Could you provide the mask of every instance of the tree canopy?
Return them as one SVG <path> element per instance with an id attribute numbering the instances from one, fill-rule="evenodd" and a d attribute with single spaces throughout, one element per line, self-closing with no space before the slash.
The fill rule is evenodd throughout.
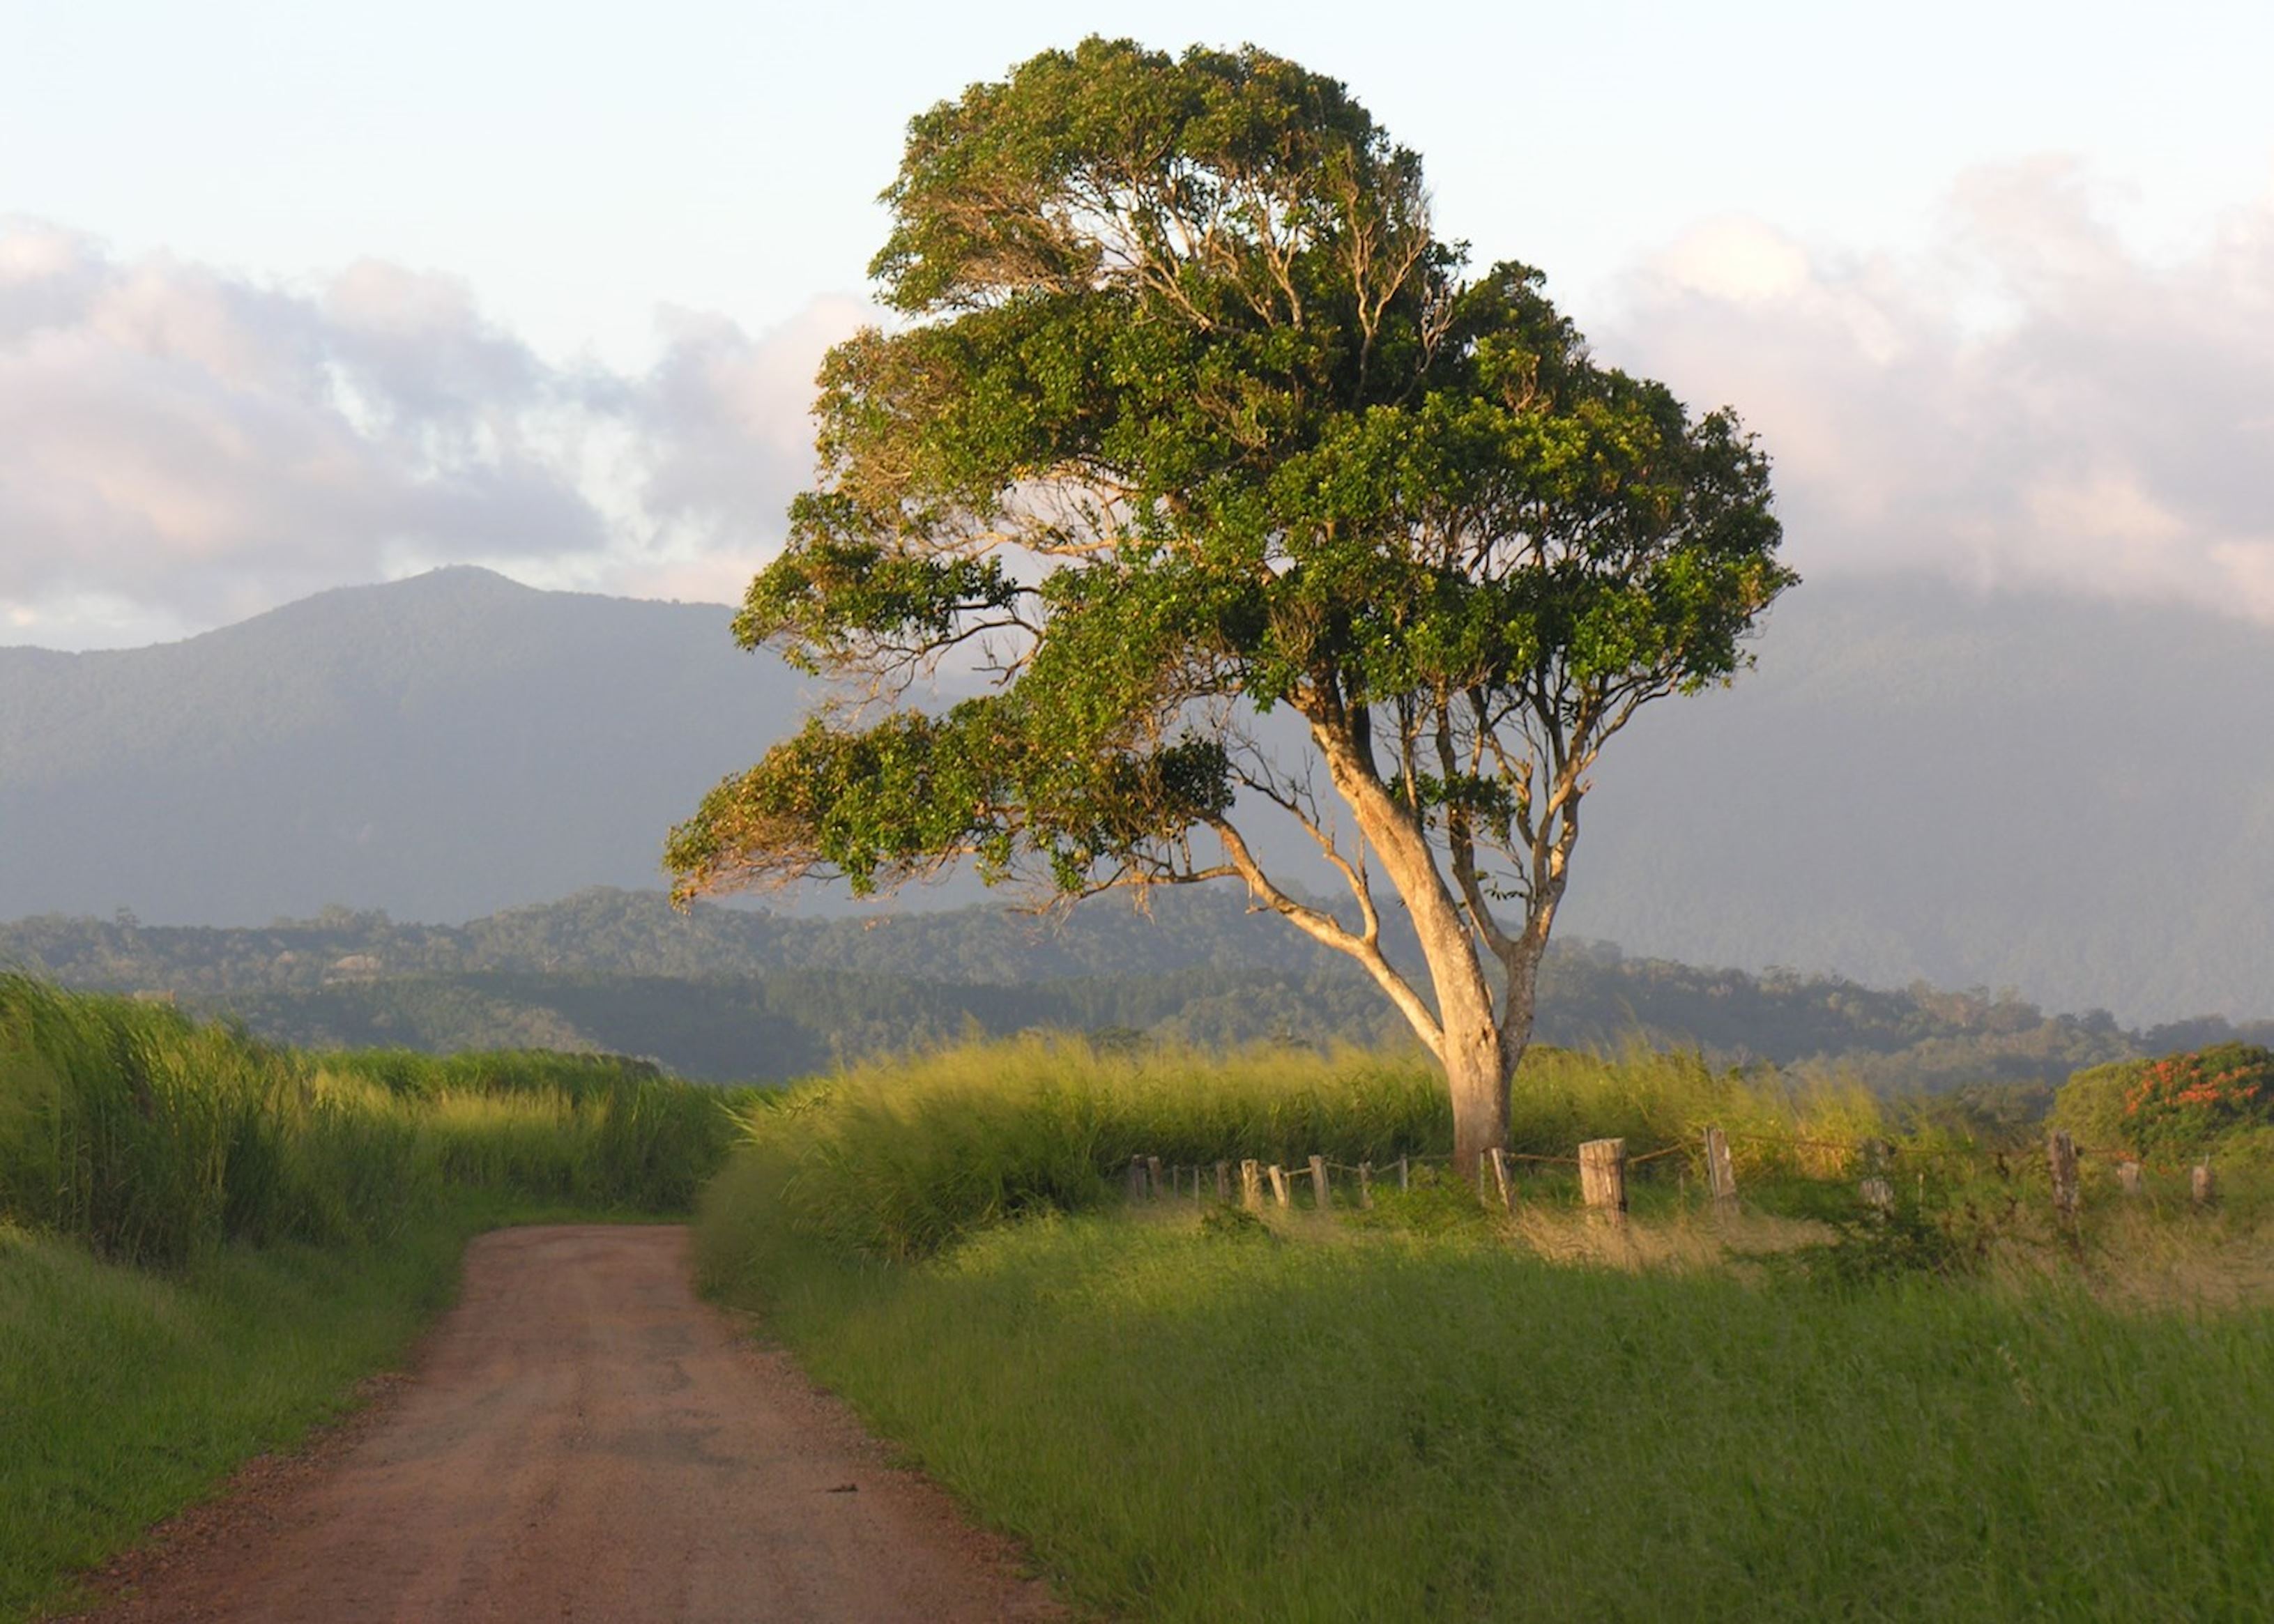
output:
<path id="1" fill-rule="evenodd" d="M 751 769 L 720 784 L 667 844 L 680 896 L 828 875 L 863 892 L 972 859 L 991 877 L 1035 876 L 1061 893 L 1223 878 L 1365 967 L 1449 1068 L 1464 1155 L 1497 1142 L 1593 763 L 1643 703 L 1730 679 L 1759 613 L 1795 577 L 1778 562 L 1766 460 L 1729 410 L 1692 415 L 1663 385 L 1599 365 L 1528 266 L 1505 261 L 1470 275 L 1465 247 L 1434 234 L 1419 157 L 1394 143 L 1339 83 L 1255 49 L 1157 53 L 1122 40 L 1046 53 L 915 118 L 889 203 L 894 228 L 870 268 L 897 319 L 832 350 L 819 376 L 819 478 L 793 506 L 787 548 L 751 584 L 735 635 L 859 685 Z M 1299 820 L 1352 891 L 1345 914 L 1313 905 L 1267 874 L 1248 831 L 1259 808 Z M 1380 881 L 1411 911 L 1430 974 L 1418 986 L 1382 952 Z M 943 661 L 984 673 L 984 692 L 942 711 L 910 701 Z M 1275 748 L 1255 718 L 1279 710 L 1299 719 L 1303 748 Z"/>

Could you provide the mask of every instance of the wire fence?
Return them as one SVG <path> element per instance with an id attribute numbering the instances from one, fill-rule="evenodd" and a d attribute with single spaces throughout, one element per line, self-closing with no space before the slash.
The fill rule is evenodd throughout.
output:
<path id="1" fill-rule="evenodd" d="M 1709 1125 L 1695 1137 L 1631 1152 L 1623 1138 L 1587 1141 L 1571 1155 L 1492 1149 L 1480 1154 L 1472 1174 L 1480 1196 L 1514 1210 L 1517 1192 L 1513 1169 L 1577 1169 L 1583 1204 L 1591 1210 L 1624 1214 L 1629 1172 L 1672 1158 L 1684 1158 L 1702 1175 L 1706 1192 L 1718 1205 L 1734 1205 L 1739 1193 L 1733 1144 L 1836 1155 L 1843 1174 L 1862 1173 L 1855 1192 L 1861 1206 L 1886 1214 L 1896 1205 L 1893 1176 L 1898 1165 L 1963 1166 L 1977 1175 L 2007 1184 L 2044 1184 L 2062 1222 L 2074 1223 L 2081 1199 L 2079 1162 L 2087 1159 L 2108 1163 L 2127 1197 L 2142 1194 L 2146 1175 L 2187 1177 L 2193 1202 L 2208 1206 L 2216 1194 L 2209 1158 L 2187 1166 L 2151 1161 L 2124 1148 L 2077 1145 L 2066 1131 L 2049 1132 L 2041 1155 L 2005 1149 L 1896 1143 L 1885 1139 L 1835 1139 L 1796 1134 L 1731 1132 Z M 1134 1156 L 1128 1164 L 1128 1195 L 1133 1201 L 1189 1198 L 1291 1208 L 1299 1185 L 1308 1184 L 1314 1209 L 1333 1206 L 1337 1174 L 1359 1207 L 1370 1207 L 1376 1185 L 1411 1189 L 1417 1169 L 1469 1177 L 1450 1154 L 1405 1153 L 1382 1162 L 1349 1162 L 1318 1154 L 1277 1162 L 1252 1158 L 1165 1166 L 1158 1157 Z"/>

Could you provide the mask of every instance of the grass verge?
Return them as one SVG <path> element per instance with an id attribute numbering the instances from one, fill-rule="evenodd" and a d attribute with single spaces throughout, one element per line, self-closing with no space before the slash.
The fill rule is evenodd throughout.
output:
<path id="1" fill-rule="evenodd" d="M 362 1377 L 391 1365 L 451 1291 L 464 1239 L 490 1215 L 463 1201 L 378 1248 L 340 1249 L 296 1244 L 215 1250 L 183 1272 L 162 1274 L 96 1259 L 83 1244 L 0 1227 L 0 1620 L 31 1618 L 73 1593 L 69 1575 L 95 1566 L 156 1521 L 207 1493 L 245 1458 L 294 1445 L 313 1426 L 343 1411 Z"/>
<path id="2" fill-rule="evenodd" d="M 802 1229 L 851 1250 L 907 1259 L 920 1257 L 1006 1219 L 1111 1203 L 1129 1157 L 1153 1155 L 1171 1165 L 1253 1158 L 1299 1169 L 1309 1154 L 1386 1167 L 1405 1154 L 1445 1159 L 1453 1132 L 1442 1074 L 1417 1052 L 1258 1049 L 1216 1056 L 1171 1048 L 1104 1050 L 1077 1038 L 1031 1036 L 864 1064 L 838 1076 L 771 1096 L 751 1116 L 751 1132 L 797 1162 L 785 1200 Z M 1585 1137 L 1625 1135 L 1633 1151 L 1694 1141 L 1698 1128 L 1713 1121 L 1739 1136 L 1740 1174 L 1750 1181 L 1796 1172 L 1794 1155 L 1753 1136 L 1852 1139 L 1880 1128 L 1878 1107 L 1859 1087 L 1711 1070 L 1694 1057 L 1635 1051 L 1610 1059 L 1542 1049 L 1527 1056 L 1510 1128 L 1512 1151 L 1569 1156 Z M 1678 1163 L 1657 1169 L 1670 1188 Z"/>
<path id="3" fill-rule="evenodd" d="M 1025 1539 L 1071 1595 L 1126 1617 L 1163 1620 L 1585 1618 L 1938 1620 L 1953 1618 L 2243 1619 L 2274 1615 L 2274 1365 L 2267 1311 L 2115 1310 L 2060 1280 L 1745 1278 L 1721 1268 L 1627 1269 L 1547 1263 L 1479 1222 L 1370 1228 L 1299 1219 L 1280 1229 L 1233 1217 L 1042 1217 L 988 1230 L 918 1263 L 862 1258 L 784 1220 L 785 1157 L 753 1146 L 712 1183 L 697 1223 L 697 1266 L 714 1293 L 764 1313 L 770 1331 L 990 1522 Z"/>
<path id="4" fill-rule="evenodd" d="M 206 1493 L 249 1455 L 289 1446 L 350 1402 L 360 1378 L 390 1366 L 453 1290 L 465 1240 L 508 1222 L 682 1215 L 697 1187 L 725 1154 L 744 1094 L 699 1088 L 611 1056 L 299 1055 L 160 1007 L 62 991 L 0 971 L 0 1620 L 25 1618 L 69 1595 L 72 1576 L 132 1543 L 151 1523 Z"/>

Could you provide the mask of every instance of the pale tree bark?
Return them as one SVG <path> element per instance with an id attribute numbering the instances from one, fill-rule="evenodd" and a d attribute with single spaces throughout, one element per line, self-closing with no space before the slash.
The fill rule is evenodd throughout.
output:
<path id="1" fill-rule="evenodd" d="M 1386 748 L 1399 755 L 1398 780 L 1414 783 L 1417 749 L 1429 749 L 1448 784 L 1494 759 L 1525 787 L 1506 828 L 1481 836 L 1477 816 L 1456 798 L 1437 811 L 1435 830 L 1418 797 L 1396 793 L 1377 757 L 1375 720 L 1363 706 L 1345 704 L 1330 681 L 1312 688 L 1297 702 L 1335 792 L 1349 811 L 1367 853 L 1406 905 L 1434 996 L 1434 1011 L 1382 953 L 1378 912 L 1367 888 L 1367 867 L 1341 857 L 1319 827 L 1311 828 L 1358 898 L 1365 929 L 1349 933 L 1314 910 L 1299 909 L 1265 878 L 1240 841 L 1234 865 L 1252 890 L 1324 943 L 1356 958 L 1385 989 L 1444 1071 L 1454 1121 L 1454 1167 L 1465 1177 L 1484 1153 L 1508 1146 L 1511 1085 L 1534 1030 L 1540 970 L 1565 886 L 1589 770 L 1605 738 L 1625 723 L 1632 704 L 1605 713 L 1587 703 L 1570 717 L 1540 705 L 1529 767 L 1512 767 L 1488 710 L 1480 703 L 1465 746 L 1457 738 L 1454 695 L 1441 695 L 1434 707 L 1399 712 Z M 1514 861 L 1514 891 L 1495 893 L 1479 858 L 1486 838 Z M 1495 913 L 1495 894 L 1521 898 L 1521 919 L 1504 925 Z"/>
<path id="2" fill-rule="evenodd" d="M 1507 1145 L 1511 1080 L 1531 1030 L 1538 956 L 1546 940 L 1545 922 L 1506 944 L 1504 996 L 1496 999 L 1480 947 L 1504 944 L 1480 897 L 1472 893 L 1467 911 L 1448 885 L 1444 865 L 1419 819 L 1389 791 L 1374 762 L 1370 719 L 1360 711 L 1314 718 L 1312 733 L 1337 791 L 1350 808 L 1362 836 L 1407 906 L 1436 997 L 1437 1017 L 1433 1027 L 1416 1023 L 1417 1034 L 1433 1049 L 1445 1072 L 1454 1122 L 1454 1167 L 1457 1177 L 1473 1172 L 1482 1154 Z"/>

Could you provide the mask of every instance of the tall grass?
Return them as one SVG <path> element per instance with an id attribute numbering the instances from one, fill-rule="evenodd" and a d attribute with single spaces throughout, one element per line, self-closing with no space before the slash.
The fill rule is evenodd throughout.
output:
<path id="1" fill-rule="evenodd" d="M 2092 1204 L 2082 1231 L 2057 1231 L 2042 1195 L 1918 1129 L 1897 1163 L 1941 1169 L 1942 1191 L 1866 1219 L 1842 1146 L 1899 1133 L 1859 1089 L 1712 1071 L 1682 1056 L 1534 1055 L 1515 1090 L 1517 1148 L 1560 1156 L 1585 1137 L 1624 1136 L 1637 1150 L 1690 1142 L 1708 1121 L 1735 1135 L 1748 1212 L 1713 1215 L 1668 1183 L 1615 1229 L 1528 1192 L 1515 1218 L 1490 1217 L 1464 1180 L 1440 1177 L 1334 1222 L 1148 1203 L 1137 1222 L 1097 1214 L 1126 1157 L 1375 1160 L 1441 1153 L 1450 1134 L 1434 1075 L 1401 1057 L 1256 1053 L 1224 1064 L 1033 1041 L 961 1049 L 855 1074 L 787 1099 L 706 1190 L 695 1237 L 698 1275 L 714 1294 L 764 1312 L 769 1332 L 989 1521 L 1021 1537 L 1066 1592 L 1111 1615 L 1153 1620 L 2260 1618 L 2274 1614 L 2274 1558 L 2254 1531 L 2274 1518 L 2274 1385 L 2265 1235 L 2240 1215 Z M 1977 1226 L 1997 1246 L 1976 1260 L 1961 1243 Z"/>
<path id="2" fill-rule="evenodd" d="M 1453 1138 L 1442 1075 L 1418 1053 L 1258 1048 L 1226 1056 L 1175 1049 L 1103 1049 L 1075 1038 L 1031 1036 L 864 1064 L 840 1077 L 795 1091 L 752 1117 L 752 1135 L 794 1164 L 785 1209 L 805 1231 L 850 1250 L 895 1258 L 922 1257 L 998 1222 L 1040 1212 L 1077 1212 L 1099 1204 L 1133 1155 L 1190 1166 L 1249 1158 L 1295 1166 L 1314 1153 L 1346 1163 L 1445 1155 Z M 1861 1088 L 1831 1084 L 1797 1089 L 1773 1077 L 1712 1070 L 1693 1057 L 1636 1051 L 1611 1060 L 1541 1049 L 1527 1059 L 1516 1090 L 1511 1149 L 1566 1157 L 1586 1137 L 1627 1136 L 1636 1150 L 1690 1140 L 1709 1121 L 1738 1132 L 1744 1172 L 1773 1172 L 1799 1154 L 1781 1143 L 1795 1137 L 1854 1136 L 1879 1127 L 1876 1105 Z"/>
<path id="3" fill-rule="evenodd" d="M 229 1026 L 193 1021 L 170 1007 L 60 991 L 21 975 L 0 973 L 0 1219 L 85 1242 L 109 1259 L 170 1267 L 226 1241 L 351 1244 L 387 1239 L 448 1187 L 647 1212 L 683 1211 L 733 1140 L 738 1098 L 662 1077 L 651 1067 L 603 1057 L 523 1055 L 439 1057 L 390 1053 L 310 1056 L 263 1043 Z"/>
<path id="4" fill-rule="evenodd" d="M 494 1207 L 454 1192 L 383 1246 L 318 1246 L 292 1242 L 221 1248 L 162 1272 L 102 1261 L 77 1242 L 29 1233 L 0 1221 L 0 1620 L 48 1617 L 48 1606 L 66 1599 L 71 1572 L 93 1566 L 215 1484 L 243 1458 L 290 1446 L 308 1428 L 346 1408 L 361 1377 L 391 1365 L 452 1291 L 467 1235 L 494 1221 Z"/>
<path id="5" fill-rule="evenodd" d="M 419 1123 L 445 1181 L 473 1187 L 512 1190 L 534 1199 L 600 1205 L 650 1213 L 688 1211 L 703 1180 L 719 1166 L 756 1091 L 689 1085 L 667 1077 L 651 1063 L 616 1056 L 527 1051 L 488 1051 L 436 1056 L 402 1049 L 325 1054 L 312 1057 L 318 1075 L 334 1084 L 380 1088 Z"/>
<path id="6" fill-rule="evenodd" d="M 1426 1235 L 1375 1227 L 1227 1223 L 1171 1210 L 1143 1223 L 1095 1215 L 1005 1226 L 914 1266 L 864 1262 L 779 1222 L 782 1166 L 753 1147 L 713 1182 L 697 1233 L 697 1260 L 713 1290 L 765 1312 L 769 1333 L 990 1522 L 1020 1536 L 1068 1593 L 1116 1617 L 1164 1620 L 1572 1618 L 1739 1620 L 2259 1619 L 2274 1615 L 2273 1313 L 2113 1311 L 2073 1286 L 1926 1277 L 1854 1285 L 1804 1275 L 1553 1265 L 1473 1223 Z"/>
<path id="7" fill-rule="evenodd" d="M 465 1238 L 502 1221 L 683 1211 L 733 1143 L 742 1096 L 684 1084 L 634 1062 L 540 1054 L 439 1057 L 393 1053 L 303 1056 L 154 1004 L 64 993 L 19 975 L 0 974 L 0 1620 L 22 1617 L 64 1595 L 70 1569 L 95 1562 L 210 1485 L 247 1454 L 283 1446 L 346 1402 L 355 1380 L 393 1359 L 448 1293 Z"/>

